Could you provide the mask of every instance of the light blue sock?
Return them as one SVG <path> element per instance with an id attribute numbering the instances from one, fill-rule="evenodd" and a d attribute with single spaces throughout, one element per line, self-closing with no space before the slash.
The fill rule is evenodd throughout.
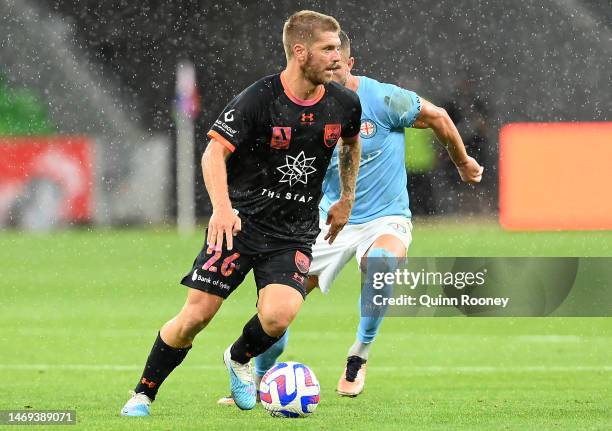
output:
<path id="1" fill-rule="evenodd" d="M 255 364 L 255 372 L 258 376 L 263 377 L 268 370 L 272 368 L 278 358 L 284 351 L 288 341 L 289 329 L 287 329 L 282 337 L 266 351 L 255 358 L 254 362 Z"/>
<path id="2" fill-rule="evenodd" d="M 384 318 L 384 314 L 377 317 L 370 317 L 361 315 L 359 323 L 356 338 L 362 343 L 368 344 L 374 341 L 375 338 L 378 333 Z M 361 294 L 359 300 L 359 306 L 361 311 Z"/>
<path id="3" fill-rule="evenodd" d="M 366 360 L 369 350 L 369 344 L 373 342 L 378 333 L 384 317 L 385 308 L 379 307 L 372 312 L 365 313 L 362 307 L 362 298 L 360 294 L 359 300 L 360 320 L 356 336 L 356 341 L 349 351 L 349 356 L 357 355 Z M 394 255 L 385 249 L 381 248 L 373 248 L 368 254 L 366 261 L 366 272 L 367 276 L 362 291 L 366 293 L 366 297 L 371 301 L 372 295 L 378 293 L 390 298 L 393 286 L 386 286 L 382 289 L 373 289 L 373 278 L 372 274 L 375 272 L 392 272 L 396 270 L 399 265 L 399 259 Z"/>

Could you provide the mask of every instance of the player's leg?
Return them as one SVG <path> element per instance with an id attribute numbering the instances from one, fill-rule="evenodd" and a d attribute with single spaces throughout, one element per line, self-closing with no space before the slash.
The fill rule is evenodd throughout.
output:
<path id="1" fill-rule="evenodd" d="M 299 310 L 303 301 L 303 294 L 292 287 L 280 284 L 270 284 L 259 290 L 258 311 L 246 324 L 241 335 L 225 352 L 224 359 L 230 375 L 230 383 L 231 395 L 236 405 L 243 410 L 252 409 L 256 403 L 256 388 L 249 364 L 250 359 L 259 355 L 267 350 L 281 338 Z"/>
<path id="2" fill-rule="evenodd" d="M 281 356 L 285 349 L 289 338 L 289 327 L 287 329 L 281 338 L 264 352 L 256 357 L 254 361 L 255 367 L 253 376 L 256 389 L 259 391 L 259 386 L 263 377 L 268 370 L 273 367 L 279 357 Z M 311 292 L 314 288 L 318 286 L 318 276 L 309 276 L 305 288 L 307 294 Z M 219 399 L 217 404 L 224 405 L 235 405 L 234 398 L 230 395 Z"/>
<path id="3" fill-rule="evenodd" d="M 281 338 L 300 308 L 306 295 L 304 287 L 312 259 L 310 246 L 296 244 L 295 248 L 277 251 L 264 256 L 254 263 L 254 270 L 255 280 L 258 290 L 257 314 L 247 323 L 241 336 L 228 350 L 230 355 L 230 364 L 246 365 L 251 357 L 256 357 L 266 351 Z M 244 385 L 237 384 L 230 368 L 230 386 L 234 402 L 241 408 L 254 408 L 256 401 L 256 389 L 252 376 L 250 382 L 245 381 Z"/>
<path id="4" fill-rule="evenodd" d="M 258 315 L 262 325 L 262 329 L 268 334 L 273 337 L 280 338 L 285 332 L 297 314 L 304 300 L 304 294 L 291 286 L 280 284 L 270 284 L 259 291 L 258 308 Z"/>
<path id="5" fill-rule="evenodd" d="M 296 257 L 292 254 L 285 256 L 279 256 L 270 263 L 268 268 L 264 268 L 258 272 L 257 267 L 255 273 L 258 280 L 258 286 L 266 286 L 267 282 L 274 279 L 278 273 L 284 273 L 288 275 L 284 280 L 298 290 L 303 289 L 306 294 L 319 285 L 324 293 L 328 291 L 333 280 L 355 252 L 356 246 L 354 227 L 349 225 L 342 230 L 332 245 L 328 244 L 324 239 L 329 227 L 322 221 L 320 225 L 321 231 L 312 249 L 312 262 L 308 271 L 310 275 L 306 278 L 302 275 L 306 272 L 295 267 Z M 286 333 L 266 351 L 255 358 L 255 373 L 254 380 L 257 389 L 263 376 L 276 362 L 283 352 L 288 342 L 288 334 Z M 220 405 L 229 405 L 234 404 L 233 398 L 229 396 L 217 400 Z"/>
<path id="6" fill-rule="evenodd" d="M 273 345 L 266 351 L 255 358 L 255 383 L 258 385 L 265 373 L 273 366 L 284 351 L 288 342 L 289 334 L 289 329 L 288 327 L 283 336 Z M 316 276 L 309 276 L 305 288 L 307 296 L 318 285 L 318 277 Z"/>
<path id="7" fill-rule="evenodd" d="M 372 279 L 370 275 L 375 272 L 393 272 L 399 265 L 400 261 L 406 257 L 407 250 L 403 242 L 396 237 L 388 234 L 377 238 L 362 259 L 362 268 L 366 268 L 366 283 L 371 283 Z M 360 312 L 361 316 L 358 327 L 356 340 L 349 352 L 349 356 L 355 355 L 367 360 L 371 344 L 378 333 L 384 317 L 381 313 L 375 313 L 364 315 Z M 359 305 L 360 311 L 362 310 L 361 296 L 360 294 Z"/>
<path id="8" fill-rule="evenodd" d="M 365 282 L 362 291 L 369 292 L 373 290 L 371 284 L 373 280 L 372 274 L 376 272 L 393 272 L 406 257 L 407 249 L 411 241 L 411 225 L 409 221 L 399 219 L 399 223 L 394 222 L 385 224 L 383 220 L 378 222 L 378 231 L 373 242 L 364 244 L 367 248 L 364 253 L 358 249 L 357 255 Z M 349 349 L 346 367 L 338 382 L 337 392 L 341 395 L 348 396 L 357 396 L 362 392 L 365 384 L 366 366 L 370 349 L 384 319 L 384 310 L 379 308 L 369 309 L 363 306 L 361 294 L 359 301 L 360 319 L 355 342 Z M 385 286 L 385 291 L 393 287 Z"/>
<path id="9" fill-rule="evenodd" d="M 222 297 L 206 292 L 191 288 L 188 291 L 187 301 L 178 315 L 164 324 L 160 331 L 161 338 L 170 346 L 186 348 L 191 346 L 196 335 L 207 326 L 221 306 L 224 300 Z"/>
<path id="10" fill-rule="evenodd" d="M 318 236 L 312 248 L 312 261 L 309 272 L 309 275 L 304 284 L 306 294 L 310 293 L 314 288 L 319 286 L 319 276 L 326 282 L 324 292 L 326 292 L 332 281 L 352 256 L 356 247 L 351 242 L 352 238 L 350 225 L 345 227 L 336 238 L 333 244 L 330 244 L 324 239 L 330 227 L 321 221 L 320 226 L 321 231 Z M 255 364 L 256 380 L 260 381 L 264 374 L 274 365 L 285 349 L 288 342 L 288 330 L 283 337 L 268 350 L 255 358 Z"/>
<path id="11" fill-rule="evenodd" d="M 266 351 L 255 358 L 254 362 L 255 366 L 255 383 L 258 388 L 262 378 L 269 369 L 273 366 L 284 351 L 288 342 L 289 336 L 289 327 L 287 329 L 281 338 Z"/>
<path id="12" fill-rule="evenodd" d="M 183 361 L 191 347 L 196 335 L 209 323 L 223 303 L 223 298 L 212 294 L 191 288 L 188 292 L 187 299 L 181 311 L 161 328 L 149 354 L 141 377 L 133 392 L 133 396 L 120 411 L 123 416 L 147 416 L 149 412 L 149 406 L 154 401 L 160 386 L 174 369 Z"/>
<path id="13" fill-rule="evenodd" d="M 162 327 L 148 357 L 142 376 L 133 392 L 133 396 L 120 411 L 123 416 L 144 416 L 149 414 L 149 406 L 156 396 L 160 386 L 168 376 L 184 359 L 196 336 L 211 320 L 221 306 L 223 302 L 242 281 L 252 266 L 250 257 L 241 255 L 240 250 L 244 247 L 236 236 L 234 250 L 213 250 L 205 244 L 193 264 L 191 271 L 180 282 L 189 288 L 185 305 L 179 313 Z"/>
<path id="14" fill-rule="evenodd" d="M 329 226 L 322 222 L 320 226 L 321 231 L 318 236 L 312 249 L 312 263 L 310 267 L 309 275 L 304 286 L 307 295 L 315 288 L 320 286 L 320 279 L 323 286 L 322 290 L 325 294 L 329 289 L 333 280 L 354 254 L 356 245 L 354 240 L 355 236 L 352 231 L 355 228 L 349 225 L 345 227 L 336 238 L 333 244 L 330 245 L 325 239 Z M 255 358 L 256 381 L 260 381 L 263 376 L 276 362 L 283 352 L 288 342 L 288 330 L 283 337 L 268 350 Z"/>

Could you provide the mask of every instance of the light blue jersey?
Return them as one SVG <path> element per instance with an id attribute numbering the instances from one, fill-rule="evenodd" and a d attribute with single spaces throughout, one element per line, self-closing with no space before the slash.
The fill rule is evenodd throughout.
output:
<path id="1" fill-rule="evenodd" d="M 407 188 L 405 161 L 405 146 L 404 129 L 412 126 L 421 109 L 421 101 L 417 94 L 391 84 L 381 83 L 373 79 L 361 76 L 357 92 L 362 106 L 361 127 L 360 132 L 362 151 L 356 189 L 356 198 L 348 224 L 361 224 L 384 216 L 399 215 L 411 218 Z M 336 147 L 323 184 L 323 197 L 320 203 L 321 218 L 325 220 L 330 206 L 340 198 L 340 186 L 338 162 L 338 148 Z"/>

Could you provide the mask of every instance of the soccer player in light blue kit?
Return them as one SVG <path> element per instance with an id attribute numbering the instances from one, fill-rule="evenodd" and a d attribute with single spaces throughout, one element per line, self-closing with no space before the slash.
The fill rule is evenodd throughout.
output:
<path id="1" fill-rule="evenodd" d="M 329 233 L 329 222 L 333 204 L 339 200 L 340 193 L 339 162 L 337 150 L 332 158 L 323 186 L 324 195 L 320 204 L 320 233 L 313 248 L 313 261 L 310 267 L 308 292 L 317 286 L 326 294 L 332 283 L 346 263 L 354 256 L 362 272 L 368 275 L 374 261 L 384 261 L 386 270 L 393 271 L 406 256 L 411 240 L 412 227 L 405 168 L 405 147 L 404 128 L 431 128 L 439 141 L 445 146 L 463 181 L 469 183 L 479 183 L 484 169 L 472 158 L 467 155 L 462 139 L 446 111 L 419 97 L 416 93 L 366 77 L 351 75 L 354 59 L 350 54 L 350 42 L 345 33 L 341 31 L 341 59 L 339 68 L 334 73 L 334 80 L 357 92 L 362 106 L 361 128 L 362 152 L 357 181 L 355 201 L 348 223 L 331 244 L 327 242 L 335 238 Z M 346 367 L 338 382 L 337 393 L 346 396 L 357 396 L 363 391 L 369 351 L 383 320 L 382 316 L 367 316 L 362 312 L 354 344 L 349 349 Z M 286 346 L 288 333 L 255 360 L 256 383 L 271 368 Z M 231 398 L 221 398 L 220 404 L 232 403 Z"/>

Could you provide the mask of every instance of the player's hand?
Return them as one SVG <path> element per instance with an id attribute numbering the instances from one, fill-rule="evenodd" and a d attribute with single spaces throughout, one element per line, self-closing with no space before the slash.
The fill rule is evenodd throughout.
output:
<path id="1" fill-rule="evenodd" d="M 332 244 L 338 234 L 347 223 L 353 206 L 353 200 L 345 199 L 341 199 L 335 203 L 330 207 L 326 221 L 326 225 L 331 225 L 327 234 L 325 235 L 324 240 L 328 240 L 328 244 Z"/>
<path id="2" fill-rule="evenodd" d="M 484 167 L 480 166 L 476 160 L 469 156 L 464 162 L 457 164 L 457 169 L 463 182 L 474 184 L 481 182 Z"/>
<path id="3" fill-rule="evenodd" d="M 227 245 L 227 250 L 233 250 L 233 238 L 241 229 L 241 220 L 238 215 L 238 211 L 231 208 L 230 206 L 226 208 L 214 209 L 208 225 L 208 231 L 207 242 L 208 246 L 214 250 L 222 250 L 224 235 Z"/>

